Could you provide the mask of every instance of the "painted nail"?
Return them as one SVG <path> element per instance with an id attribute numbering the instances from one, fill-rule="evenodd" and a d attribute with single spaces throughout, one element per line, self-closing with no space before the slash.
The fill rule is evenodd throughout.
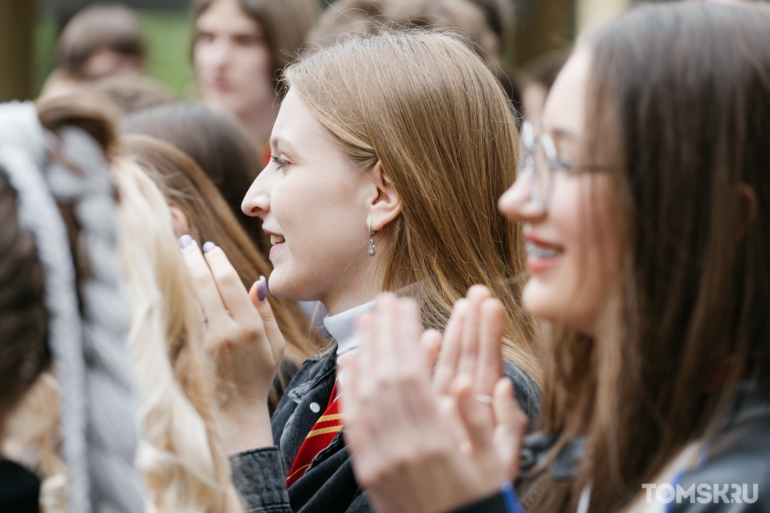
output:
<path id="1" fill-rule="evenodd" d="M 268 292 L 268 288 L 266 278 L 263 276 L 261 276 L 257 283 L 257 293 L 259 301 L 263 301 L 267 298 Z"/>
<path id="2" fill-rule="evenodd" d="M 179 242 L 180 248 L 184 249 L 192 244 L 193 240 L 191 236 L 186 234 L 187 235 L 184 235 L 179 238 Z"/>
<path id="3" fill-rule="evenodd" d="M 217 247 L 215 243 L 211 242 L 205 242 L 202 248 L 204 253 L 208 253 L 213 250 Z"/>

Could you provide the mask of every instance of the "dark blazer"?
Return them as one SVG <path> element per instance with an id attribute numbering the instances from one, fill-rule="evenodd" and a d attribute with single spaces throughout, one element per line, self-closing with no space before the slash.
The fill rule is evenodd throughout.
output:
<path id="1" fill-rule="evenodd" d="M 273 435 L 276 447 L 247 451 L 231 457 L 234 483 L 248 505 L 247 511 L 256 511 L 290 513 L 371 513 L 373 509 L 355 479 L 350 458 L 340 431 L 329 446 L 318 454 L 305 474 L 286 491 L 285 477 L 303 441 L 327 405 L 336 376 L 336 346 L 331 352 L 310 358 L 302 366 L 289 385 L 272 418 Z M 533 426 L 539 410 L 539 388 L 524 371 L 506 361 L 504 373 L 514 381 L 517 399 Z M 321 407 L 315 413 L 311 407 L 314 403 Z"/>

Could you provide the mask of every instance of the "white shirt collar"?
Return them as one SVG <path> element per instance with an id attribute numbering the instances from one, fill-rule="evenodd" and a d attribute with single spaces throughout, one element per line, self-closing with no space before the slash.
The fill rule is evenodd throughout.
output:
<path id="1" fill-rule="evenodd" d="M 329 333 L 336 341 L 338 345 L 337 354 L 339 356 L 356 349 L 360 343 L 355 332 L 355 321 L 360 315 L 373 309 L 377 301 L 371 301 L 371 302 L 355 307 L 341 313 L 331 316 L 327 315 L 323 320 L 324 325 Z"/>

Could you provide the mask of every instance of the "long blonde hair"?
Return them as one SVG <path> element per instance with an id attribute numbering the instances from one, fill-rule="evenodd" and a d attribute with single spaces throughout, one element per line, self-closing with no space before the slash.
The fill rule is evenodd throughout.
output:
<path id="1" fill-rule="evenodd" d="M 379 235 L 387 240 L 383 290 L 397 290 L 409 287 L 417 292 L 426 326 L 443 330 L 454 304 L 475 283 L 485 284 L 504 303 L 506 312 L 506 357 L 518 364 L 538 381 L 540 376 L 535 321 L 519 304 L 525 278 L 524 246 L 519 225 L 508 222 L 497 209 L 497 199 L 515 181 L 518 139 L 513 111 L 499 83 L 470 46 L 458 36 L 434 31 L 413 30 L 350 38 L 308 56 L 285 70 L 285 81 L 332 136 L 348 159 L 363 172 L 379 162 L 402 202 L 402 213 Z"/>
<path id="2" fill-rule="evenodd" d="M 121 244 L 121 255 L 131 295 L 132 319 L 129 340 L 133 355 L 133 366 L 138 382 L 139 415 L 143 429 L 138 458 L 155 511 L 216 512 L 242 512 L 242 506 L 231 481 L 229 464 L 212 420 L 213 398 L 213 379 L 204 363 L 201 314 L 174 235 L 170 213 L 162 193 L 132 160 L 121 158 L 113 165 L 115 181 L 120 195 L 120 218 L 124 239 Z"/>

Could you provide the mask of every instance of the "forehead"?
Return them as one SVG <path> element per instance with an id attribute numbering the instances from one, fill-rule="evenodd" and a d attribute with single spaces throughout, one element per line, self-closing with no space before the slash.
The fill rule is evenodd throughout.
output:
<path id="1" fill-rule="evenodd" d="M 195 25 L 197 30 L 226 32 L 230 33 L 239 32 L 250 32 L 261 33 L 261 27 L 259 23 L 248 15 L 242 8 L 237 0 L 215 0 L 198 18 Z"/>
<path id="2" fill-rule="evenodd" d="M 322 149 L 334 144 L 327 132 L 294 90 L 290 89 L 284 98 L 272 132 L 272 138 L 288 142 L 295 147 L 299 146 L 310 149 Z"/>
<path id="3" fill-rule="evenodd" d="M 557 131 L 567 131 L 579 135 L 583 134 L 585 125 L 585 107 L 589 76 L 591 65 L 591 55 L 588 47 L 582 47 L 577 49 L 567 62 L 557 78 L 549 94 L 544 108 L 543 119 L 543 129 L 550 132 Z"/>

